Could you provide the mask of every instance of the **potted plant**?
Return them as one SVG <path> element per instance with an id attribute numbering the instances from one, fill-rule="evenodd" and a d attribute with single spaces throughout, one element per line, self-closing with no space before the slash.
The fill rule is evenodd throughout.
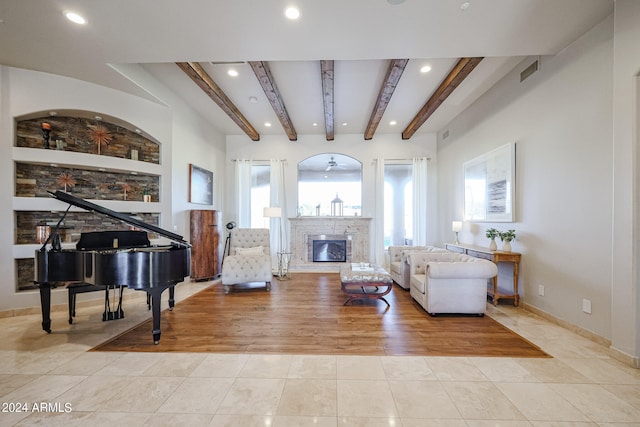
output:
<path id="1" fill-rule="evenodd" d="M 497 250 L 497 245 L 495 241 L 495 238 L 500 236 L 500 232 L 497 229 L 493 228 L 488 228 L 485 233 L 486 237 L 490 239 L 490 242 L 489 249 L 493 251 Z"/>
<path id="2" fill-rule="evenodd" d="M 507 230 L 509 231 L 499 233 L 499 236 L 501 240 L 504 244 L 503 245 L 503 251 L 511 251 L 511 241 L 515 239 L 516 235 L 515 230 Z"/>

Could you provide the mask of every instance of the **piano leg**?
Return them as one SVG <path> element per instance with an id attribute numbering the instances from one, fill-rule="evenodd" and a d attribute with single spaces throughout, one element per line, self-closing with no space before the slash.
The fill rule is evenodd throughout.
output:
<path id="1" fill-rule="evenodd" d="M 51 293 L 51 283 L 39 283 L 42 316 L 42 329 L 48 333 L 51 333 L 50 305 Z"/>
<path id="2" fill-rule="evenodd" d="M 159 342 L 161 334 L 160 324 L 161 320 L 161 294 L 164 289 L 158 288 L 151 288 L 149 289 L 145 289 L 151 297 L 152 318 L 153 324 L 153 341 L 156 346 Z"/>
<path id="3" fill-rule="evenodd" d="M 175 303 L 174 295 L 175 293 L 175 286 L 171 286 L 169 289 L 169 310 L 172 311 L 174 307 Z"/>

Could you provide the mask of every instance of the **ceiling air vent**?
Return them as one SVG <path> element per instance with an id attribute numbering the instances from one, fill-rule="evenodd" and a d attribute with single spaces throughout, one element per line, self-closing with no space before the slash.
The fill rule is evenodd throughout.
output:
<path id="1" fill-rule="evenodd" d="M 520 82 L 522 82 L 533 74 L 538 71 L 539 65 L 539 60 L 536 60 L 524 70 L 520 73 Z"/>
<path id="2" fill-rule="evenodd" d="M 447 128 L 447 130 L 443 132 L 442 137 L 443 140 L 447 139 L 449 136 L 449 131 Z"/>

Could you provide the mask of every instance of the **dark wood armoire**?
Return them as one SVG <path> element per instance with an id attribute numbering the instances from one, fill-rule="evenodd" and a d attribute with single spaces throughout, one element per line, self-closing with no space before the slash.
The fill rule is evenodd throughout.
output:
<path id="1" fill-rule="evenodd" d="M 221 212 L 214 210 L 190 210 L 190 242 L 192 246 L 191 251 L 191 279 L 196 281 L 201 280 L 208 280 L 217 277 L 221 272 L 221 254 L 220 245 L 221 241 L 220 237 L 222 233 Z"/>

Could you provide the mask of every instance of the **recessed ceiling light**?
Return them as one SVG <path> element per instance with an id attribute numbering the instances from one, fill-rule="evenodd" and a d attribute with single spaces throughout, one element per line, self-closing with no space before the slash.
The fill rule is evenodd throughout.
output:
<path id="1" fill-rule="evenodd" d="M 102 119 L 102 117 L 97 115 L 93 117 L 98 121 L 101 121 Z"/>
<path id="2" fill-rule="evenodd" d="M 397 121 L 393 120 L 388 123 L 392 126 L 395 126 L 397 123 Z"/>
<path id="3" fill-rule="evenodd" d="M 291 20 L 295 20 L 299 19 L 300 15 L 300 12 L 298 8 L 291 6 L 286 8 L 284 13 L 287 18 Z"/>
<path id="4" fill-rule="evenodd" d="M 420 68 L 420 70 L 421 73 L 429 73 L 427 72 L 431 71 L 431 66 L 427 65 L 426 65 Z"/>
<path id="5" fill-rule="evenodd" d="M 470 2 L 466 1 L 462 3 L 461 2 L 460 9 L 463 11 L 467 10 L 470 6 Z"/>
<path id="6" fill-rule="evenodd" d="M 51 111 L 50 110 L 49 115 L 53 117 L 56 116 L 57 116 L 58 113 L 55 111 Z"/>
<path id="7" fill-rule="evenodd" d="M 347 126 L 348 123 L 346 122 L 342 122 L 342 126 Z"/>
<path id="8" fill-rule="evenodd" d="M 269 122 L 265 122 L 264 125 L 266 127 L 271 127 L 271 123 Z"/>
<path id="9" fill-rule="evenodd" d="M 315 122 L 311 124 L 313 125 L 311 126 L 315 126 L 314 127 L 319 125 L 317 124 L 319 123 Z"/>
<path id="10" fill-rule="evenodd" d="M 67 11 L 63 13 L 67 19 L 77 24 L 83 25 L 87 23 L 86 19 L 77 13 L 71 11 Z"/>
<path id="11" fill-rule="evenodd" d="M 233 69 L 229 69 L 227 72 L 228 75 L 234 77 L 238 76 L 238 74 L 239 74 L 237 70 Z"/>
<path id="12" fill-rule="evenodd" d="M 249 102 L 253 104 L 256 104 L 258 101 L 257 97 L 253 96 L 250 96 L 249 98 Z"/>
<path id="13" fill-rule="evenodd" d="M 135 131 L 136 133 L 140 134 L 143 132 L 141 130 L 136 128 Z"/>

